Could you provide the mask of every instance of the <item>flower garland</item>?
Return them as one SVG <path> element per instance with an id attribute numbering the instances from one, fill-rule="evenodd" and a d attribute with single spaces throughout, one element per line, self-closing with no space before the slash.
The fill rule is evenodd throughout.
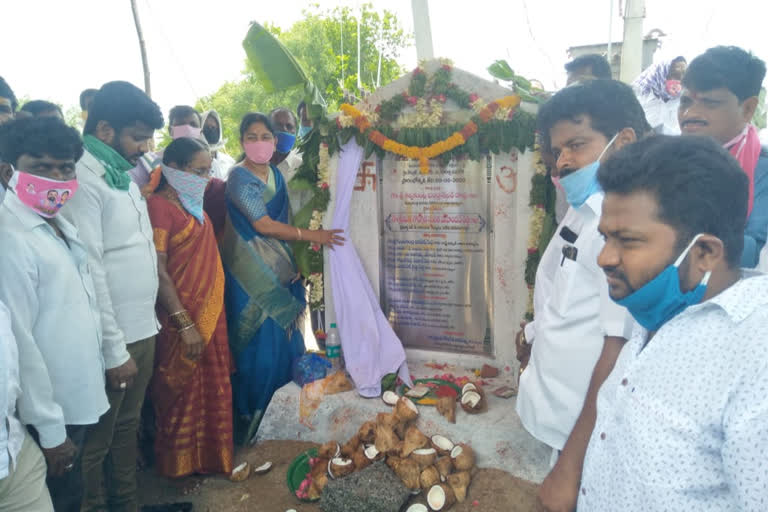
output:
<path id="1" fill-rule="evenodd" d="M 528 300 L 525 318 L 528 321 L 532 320 L 534 315 L 533 298 L 536 273 L 542 253 L 548 244 L 556 228 L 554 215 L 555 199 L 555 192 L 542 157 L 540 146 L 537 141 L 534 147 L 534 172 L 531 180 L 532 184 L 529 202 L 532 209 L 527 246 L 528 252 L 525 269 L 525 279 L 528 289 Z"/>
<path id="2" fill-rule="evenodd" d="M 354 124 L 361 134 L 365 134 L 367 138 L 384 150 L 407 158 L 419 161 L 421 174 L 429 173 L 429 160 L 434 158 L 465 144 L 467 140 L 478 132 L 478 124 L 473 120 L 468 121 L 461 129 L 452 133 L 449 137 L 425 147 L 413 146 L 408 146 L 391 139 L 378 130 L 373 128 L 369 120 L 360 110 L 349 104 L 342 104 L 341 109 L 344 114 L 354 120 Z M 488 123 L 500 109 L 510 111 L 520 104 L 520 97 L 516 95 L 510 95 L 492 102 L 480 110 L 476 117 L 481 123 Z"/>

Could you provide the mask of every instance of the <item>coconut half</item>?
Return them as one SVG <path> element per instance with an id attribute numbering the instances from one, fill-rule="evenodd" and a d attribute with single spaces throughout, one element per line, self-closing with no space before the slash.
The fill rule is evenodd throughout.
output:
<path id="1" fill-rule="evenodd" d="M 435 466 L 428 466 L 421 472 L 420 477 L 420 485 L 423 490 L 430 489 L 434 485 L 440 483 L 440 474 Z"/>
<path id="2" fill-rule="evenodd" d="M 401 422 L 408 422 L 413 420 L 417 418 L 419 413 L 418 409 L 414 403 L 409 399 L 405 397 L 401 397 L 397 402 L 395 408 L 395 414 Z"/>
<path id="3" fill-rule="evenodd" d="M 475 459 L 473 449 L 464 443 L 459 445 L 455 446 L 450 455 L 454 468 L 458 471 L 469 471 L 474 467 Z"/>
<path id="4" fill-rule="evenodd" d="M 415 425 L 410 425 L 405 433 L 403 448 L 401 455 L 403 457 L 408 457 L 415 450 L 428 446 L 429 440 Z"/>
<path id="5" fill-rule="evenodd" d="M 338 442 L 334 441 L 329 441 L 321 446 L 318 451 L 318 457 L 323 458 L 330 459 L 339 456 L 340 452 L 340 446 Z"/>
<path id="6" fill-rule="evenodd" d="M 462 396 L 461 401 L 462 405 L 468 406 L 472 408 L 476 408 L 479 403 L 481 398 L 480 394 L 474 391 L 466 391 Z"/>
<path id="7" fill-rule="evenodd" d="M 419 399 L 425 396 L 430 391 L 429 387 L 422 384 L 418 384 L 405 393 L 406 396 Z"/>
<path id="8" fill-rule="evenodd" d="M 265 474 L 271 470 L 272 466 L 272 462 L 269 462 L 269 461 L 253 469 L 253 473 L 259 475 Z"/>
<path id="9" fill-rule="evenodd" d="M 425 505 L 417 503 L 410 506 L 406 511 L 407 512 L 429 512 L 428 508 Z"/>
<path id="10" fill-rule="evenodd" d="M 377 449 L 375 445 L 370 445 L 365 448 L 364 453 L 367 458 L 372 461 L 377 459 L 381 454 Z"/>
<path id="11" fill-rule="evenodd" d="M 448 455 L 455 445 L 451 440 L 444 436 L 440 435 L 433 435 L 430 440 L 433 448 L 437 451 L 438 455 Z"/>
<path id="12" fill-rule="evenodd" d="M 470 483 L 471 479 L 470 473 L 467 471 L 462 471 L 457 473 L 452 474 L 447 477 L 447 481 L 454 493 L 458 502 L 462 502 L 466 499 L 467 489 Z"/>
<path id="13" fill-rule="evenodd" d="M 250 475 L 251 471 L 251 465 L 247 462 L 243 462 L 233 469 L 229 477 L 230 481 L 235 482 L 241 482 L 247 479 Z"/>
<path id="14" fill-rule="evenodd" d="M 463 386 L 462 391 L 462 395 L 468 391 L 472 390 L 476 392 L 477 388 L 475 384 L 471 382 L 468 382 Z"/>
<path id="15" fill-rule="evenodd" d="M 437 457 L 437 451 L 433 448 L 424 448 L 420 449 L 417 449 L 413 451 L 410 457 L 419 464 L 420 468 L 424 468 L 432 465 L 435 461 Z"/>
<path id="16" fill-rule="evenodd" d="M 339 457 L 330 460 L 330 469 L 329 473 L 332 478 L 339 478 L 347 475 L 353 472 L 355 468 L 352 460 Z"/>
<path id="17" fill-rule="evenodd" d="M 396 405 L 400 397 L 395 392 L 387 390 L 382 394 L 382 399 L 387 405 L 392 406 Z"/>
<path id="18" fill-rule="evenodd" d="M 427 495 L 427 502 L 430 508 L 434 511 L 439 511 L 446 510 L 452 506 L 455 503 L 456 499 L 452 489 L 446 484 L 442 483 L 433 486 L 429 491 Z"/>

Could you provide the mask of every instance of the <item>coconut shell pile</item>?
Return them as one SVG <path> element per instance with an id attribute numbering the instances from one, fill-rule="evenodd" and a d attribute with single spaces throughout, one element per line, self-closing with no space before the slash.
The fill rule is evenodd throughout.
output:
<path id="1" fill-rule="evenodd" d="M 324 490 L 332 481 L 354 475 L 379 461 L 384 461 L 411 494 L 424 493 L 431 511 L 448 510 L 455 502 L 463 502 L 466 498 L 476 460 L 472 448 L 464 444 L 455 444 L 449 439 L 440 435 L 428 437 L 414 425 L 419 413 L 415 404 L 406 397 L 398 397 L 396 401 L 387 396 L 395 405 L 390 413 L 379 413 L 375 419 L 364 423 L 353 437 L 343 444 L 331 441 L 321 446 L 314 464 L 307 492 L 310 497 L 325 495 Z M 466 401 L 466 406 L 473 410 L 482 408 L 485 398 L 478 386 L 473 385 L 462 394 L 473 393 Z M 318 468 L 327 468 L 327 474 Z M 455 399 L 453 413 L 455 418 Z"/>

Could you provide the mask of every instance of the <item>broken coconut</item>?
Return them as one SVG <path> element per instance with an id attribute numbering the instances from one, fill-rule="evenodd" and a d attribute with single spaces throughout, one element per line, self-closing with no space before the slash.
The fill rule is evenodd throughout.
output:
<path id="1" fill-rule="evenodd" d="M 382 396 L 382 400 L 388 405 L 395 406 L 400 398 L 395 392 L 391 391 L 385 391 Z"/>
<path id="2" fill-rule="evenodd" d="M 405 395 L 408 397 L 419 399 L 423 397 L 430 392 L 430 388 L 427 386 L 422 384 L 418 384 L 406 392 Z"/>
<path id="3" fill-rule="evenodd" d="M 373 421 L 366 421 L 360 428 L 357 435 L 361 442 L 368 444 L 373 443 L 375 439 L 375 435 L 376 423 Z"/>
<path id="4" fill-rule="evenodd" d="M 462 395 L 468 391 L 470 390 L 475 391 L 477 390 L 477 386 L 473 383 L 471 382 L 467 382 L 462 388 Z"/>
<path id="5" fill-rule="evenodd" d="M 329 441 L 321 446 L 318 450 L 318 457 L 321 458 L 330 459 L 338 456 L 340 452 L 340 444 L 336 441 Z"/>
<path id="6" fill-rule="evenodd" d="M 418 503 L 412 505 L 405 511 L 408 512 L 429 512 L 427 507 L 425 505 Z"/>
<path id="7" fill-rule="evenodd" d="M 375 443 L 375 447 L 379 452 L 388 453 L 397 445 L 400 440 L 398 438 L 391 427 L 385 424 L 380 423 L 376 425 Z"/>
<path id="8" fill-rule="evenodd" d="M 389 427 L 393 429 L 400 423 L 400 419 L 397 416 L 394 412 L 386 413 L 382 412 L 377 414 L 376 423 L 378 425 L 384 425 Z"/>
<path id="9" fill-rule="evenodd" d="M 245 480 L 250 476 L 251 468 L 248 462 L 243 462 L 233 469 L 230 475 L 229 479 L 233 482 L 241 482 Z"/>
<path id="10" fill-rule="evenodd" d="M 375 445 L 369 445 L 365 447 L 364 453 L 366 457 L 371 461 L 375 461 L 380 460 L 384 457 L 384 454 L 380 452 L 376 449 Z"/>
<path id="11" fill-rule="evenodd" d="M 427 495 L 427 502 L 431 510 L 436 511 L 446 510 L 452 506 L 455 503 L 456 499 L 455 495 L 451 487 L 443 483 L 432 486 Z"/>
<path id="12" fill-rule="evenodd" d="M 420 485 L 423 490 L 426 490 L 439 483 L 440 483 L 440 474 L 435 466 L 429 466 L 423 470 L 420 475 Z"/>
<path id="13" fill-rule="evenodd" d="M 443 396 L 437 399 L 436 405 L 437 411 L 443 416 L 451 423 L 456 423 L 456 398 L 453 396 Z"/>
<path id="14" fill-rule="evenodd" d="M 437 452 L 438 456 L 448 455 L 454 447 L 454 443 L 446 437 L 441 435 L 435 435 L 430 438 L 431 445 Z"/>
<path id="15" fill-rule="evenodd" d="M 365 454 L 365 449 L 362 444 L 359 446 L 357 451 L 353 454 L 352 458 L 355 470 L 360 470 L 370 465 L 372 462 Z"/>
<path id="16" fill-rule="evenodd" d="M 453 469 L 453 463 L 450 456 L 445 456 L 440 458 L 436 461 L 435 466 L 439 470 L 440 476 L 444 479 L 450 475 Z"/>
<path id="17" fill-rule="evenodd" d="M 331 460 L 329 473 L 332 478 L 339 478 L 347 475 L 353 472 L 355 468 L 352 460 L 338 457 Z"/>
<path id="18" fill-rule="evenodd" d="M 479 385 L 467 383 L 464 387 L 460 402 L 463 409 L 468 413 L 473 414 L 481 412 L 485 409 L 485 393 Z M 473 386 L 470 388 L 466 386 Z"/>
<path id="19" fill-rule="evenodd" d="M 420 488 L 420 468 L 417 462 L 410 459 L 402 459 L 393 469 L 396 474 L 403 482 L 408 489 L 415 490 Z"/>
<path id="20" fill-rule="evenodd" d="M 272 463 L 271 462 L 267 462 L 253 469 L 253 474 L 261 475 L 265 474 L 270 471 L 272 467 Z"/>
<path id="21" fill-rule="evenodd" d="M 388 467 L 394 471 L 397 466 L 398 465 L 399 465 L 402 460 L 399 456 L 390 456 L 386 458 L 386 463 Z"/>
<path id="22" fill-rule="evenodd" d="M 408 398 L 402 397 L 398 401 L 395 407 L 395 413 L 401 422 L 408 422 L 414 420 L 418 417 L 418 409 L 414 403 Z"/>
<path id="23" fill-rule="evenodd" d="M 399 456 L 402 454 L 404 443 L 401 439 L 394 446 L 387 454 L 390 455 L 394 455 Z"/>
<path id="24" fill-rule="evenodd" d="M 413 460 L 417 462 L 422 469 L 433 464 L 436 460 L 437 456 L 437 451 L 433 448 L 423 448 L 414 450 L 410 456 Z"/>
<path id="25" fill-rule="evenodd" d="M 458 502 L 462 502 L 466 499 L 467 489 L 470 483 L 471 479 L 470 473 L 467 471 L 462 471 L 457 473 L 452 474 L 447 477 L 447 482 L 453 490 Z"/>
<path id="26" fill-rule="evenodd" d="M 474 453 L 471 447 L 465 444 L 460 444 L 455 446 L 450 455 L 453 466 L 458 471 L 470 471 L 474 466 L 475 460 Z"/>
<path id="27" fill-rule="evenodd" d="M 322 474 L 318 475 L 317 477 L 313 477 L 313 485 L 315 485 L 321 493 L 329 481 L 329 476 L 325 473 Z"/>
<path id="28" fill-rule="evenodd" d="M 412 425 L 405 431 L 403 450 L 401 454 L 402 457 L 407 457 L 415 450 L 423 448 L 429 444 L 429 440 L 416 426 Z"/>

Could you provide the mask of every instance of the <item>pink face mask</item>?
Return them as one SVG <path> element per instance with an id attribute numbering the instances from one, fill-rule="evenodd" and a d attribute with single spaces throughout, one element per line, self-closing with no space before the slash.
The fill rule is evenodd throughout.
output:
<path id="1" fill-rule="evenodd" d="M 9 183 L 9 188 L 13 189 L 21 202 L 45 218 L 54 218 L 60 210 L 74 195 L 78 188 L 78 183 L 76 179 L 65 181 L 52 180 L 16 170 Z"/>
<path id="2" fill-rule="evenodd" d="M 682 91 L 682 86 L 680 80 L 670 79 L 666 81 L 666 90 L 672 97 L 676 97 L 680 95 Z"/>
<path id="3" fill-rule="evenodd" d="M 244 143 L 244 150 L 247 157 L 253 162 L 257 164 L 264 164 L 268 163 L 274 154 L 275 146 L 274 141 L 253 141 Z"/>
<path id="4" fill-rule="evenodd" d="M 184 137 L 188 138 L 201 139 L 201 135 L 202 129 L 198 127 L 194 127 L 190 125 L 179 125 L 171 127 L 171 135 L 174 140 L 180 138 Z"/>

